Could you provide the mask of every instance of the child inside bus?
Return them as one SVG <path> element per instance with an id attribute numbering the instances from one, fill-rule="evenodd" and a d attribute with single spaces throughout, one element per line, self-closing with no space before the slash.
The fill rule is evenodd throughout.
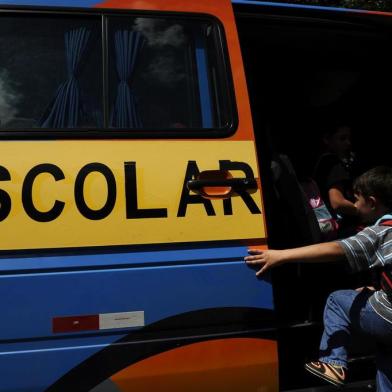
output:
<path id="1" fill-rule="evenodd" d="M 304 366 L 308 371 L 337 386 L 343 385 L 346 379 L 347 363 L 347 349 L 352 341 L 352 333 L 358 333 L 378 344 L 377 356 L 377 391 L 392 391 L 392 214 L 392 167 L 377 167 L 366 172 L 355 181 L 354 190 L 356 199 L 355 206 L 363 223 L 369 226 L 359 233 L 344 240 L 322 243 L 294 249 L 261 251 L 254 249 L 249 250 L 250 255 L 244 258 L 249 266 L 261 267 L 255 275 L 259 276 L 271 268 L 287 262 L 331 262 L 345 259 L 353 271 L 370 270 L 379 268 L 382 273 L 380 280 L 381 285 L 380 289 L 368 288 L 336 291 L 329 296 L 324 311 L 324 330 L 320 345 L 320 357 L 318 361 L 308 363 Z"/>
<path id="2" fill-rule="evenodd" d="M 358 160 L 352 149 L 351 130 L 349 126 L 343 124 L 332 126 L 324 131 L 322 140 L 324 145 L 324 150 L 315 166 L 314 177 L 319 187 L 323 200 L 335 219 L 339 218 L 339 232 L 341 238 L 355 233 L 358 225 L 358 212 L 354 202 L 352 187 L 353 179 L 359 174 Z"/>

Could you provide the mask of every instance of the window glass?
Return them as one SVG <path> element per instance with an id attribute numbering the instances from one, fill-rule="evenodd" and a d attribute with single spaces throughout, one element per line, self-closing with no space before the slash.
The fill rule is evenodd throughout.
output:
<path id="1" fill-rule="evenodd" d="M 197 17 L 151 16 L 122 16 L 21 13 L 6 12 L 0 15 L 0 131 L 50 131 L 62 129 L 111 131 L 116 128 L 131 135 L 136 130 L 145 132 L 164 131 L 178 131 L 227 128 L 232 122 L 232 117 L 228 77 L 221 46 L 220 31 L 217 24 L 210 20 Z M 103 43 L 102 25 L 107 26 Z"/>
<path id="2" fill-rule="evenodd" d="M 228 121 L 227 91 L 217 76 L 217 57 L 221 53 L 217 50 L 216 25 L 197 19 L 187 19 L 152 17 L 110 17 L 109 22 L 108 41 L 109 49 L 109 126 L 113 128 L 154 130 L 216 128 L 224 127 Z M 220 72 L 225 77 L 224 67 Z"/>
<path id="3" fill-rule="evenodd" d="M 72 17 L 55 15 L 15 14 L 3 14 L 0 19 L 0 130 L 40 128 L 67 128 L 102 127 L 102 62 L 101 17 Z"/>

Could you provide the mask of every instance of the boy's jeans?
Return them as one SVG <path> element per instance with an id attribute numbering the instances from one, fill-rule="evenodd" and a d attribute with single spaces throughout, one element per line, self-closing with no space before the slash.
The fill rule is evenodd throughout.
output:
<path id="1" fill-rule="evenodd" d="M 347 349 L 351 344 L 351 338 L 353 333 L 361 335 L 365 339 L 377 344 L 378 348 L 376 357 L 377 367 L 377 391 L 381 392 L 392 391 L 392 324 L 380 317 L 369 304 L 368 300 L 372 293 L 370 290 L 364 289 L 361 293 L 354 290 L 343 290 L 334 292 L 328 297 L 324 312 L 324 331 L 320 345 L 320 361 L 347 367 Z"/>

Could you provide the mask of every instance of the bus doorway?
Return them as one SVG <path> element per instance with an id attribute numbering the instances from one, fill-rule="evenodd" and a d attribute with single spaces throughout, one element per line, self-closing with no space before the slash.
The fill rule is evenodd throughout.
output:
<path id="1" fill-rule="evenodd" d="M 251 103 L 263 183 L 269 236 L 269 247 L 279 249 L 317 243 L 317 234 L 307 218 L 300 194 L 299 183 L 304 176 L 311 176 L 320 150 L 323 129 L 331 123 L 348 123 L 353 130 L 353 147 L 361 160 L 364 171 L 377 165 L 392 165 L 389 149 L 391 122 L 388 97 L 392 87 L 391 62 L 387 49 L 391 43 L 391 17 L 354 12 L 322 11 L 305 7 L 297 8 L 238 5 L 235 11 Z M 328 294 L 336 289 L 360 287 L 366 277 L 345 274 L 343 265 L 309 265 L 305 266 L 285 266 L 274 271 L 274 296 L 279 323 L 280 389 L 284 390 L 312 385 L 318 382 L 304 373 L 303 363 L 316 357 L 322 325 L 322 311 Z M 353 353 L 352 364 L 352 381 L 374 378 L 373 359 L 368 348 Z M 277 185 L 272 164 L 281 153 L 288 158 L 293 168 L 293 175 L 285 186 Z"/>

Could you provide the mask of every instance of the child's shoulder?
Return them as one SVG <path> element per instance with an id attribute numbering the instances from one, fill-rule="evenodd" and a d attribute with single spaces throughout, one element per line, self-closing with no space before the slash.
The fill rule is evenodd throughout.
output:
<path id="1" fill-rule="evenodd" d="M 392 239 L 392 225 L 384 225 L 381 223 L 377 222 L 376 224 L 369 226 L 366 227 L 357 234 L 356 236 L 362 237 L 366 237 L 367 239 L 373 243 L 377 242 L 382 244 L 384 241 Z"/>
<path id="2" fill-rule="evenodd" d="M 388 233 L 392 232 L 392 216 L 391 214 L 387 214 L 383 216 L 376 222 L 374 227 L 376 227 L 378 231 Z"/>
<path id="3" fill-rule="evenodd" d="M 369 229 L 376 234 L 379 239 L 381 244 L 387 241 L 388 241 L 392 240 L 392 215 L 386 215 L 377 221 L 374 226 L 370 226 Z"/>

